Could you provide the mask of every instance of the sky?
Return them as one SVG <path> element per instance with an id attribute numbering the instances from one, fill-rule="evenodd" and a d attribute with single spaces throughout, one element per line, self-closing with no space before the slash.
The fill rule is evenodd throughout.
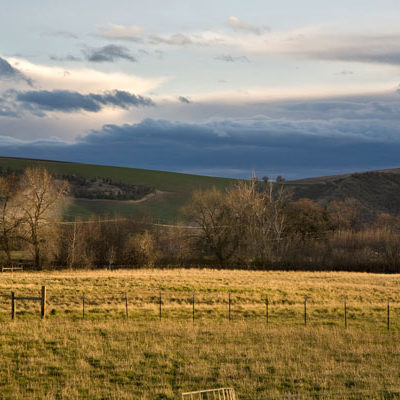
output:
<path id="1" fill-rule="evenodd" d="M 71 161 L 230 177 L 268 176 L 273 179 L 279 175 L 289 179 L 385 168 L 400 167 L 400 4 L 398 0 L 338 0 L 334 2 L 281 0 L 212 0 L 149 0 L 145 2 L 133 0 L 40 0 L 3 0 L 0 15 L 0 104 L 0 155 Z"/>

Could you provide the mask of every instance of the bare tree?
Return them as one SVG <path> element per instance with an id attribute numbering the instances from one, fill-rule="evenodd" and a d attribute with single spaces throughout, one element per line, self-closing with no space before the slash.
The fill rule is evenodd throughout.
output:
<path id="1" fill-rule="evenodd" d="M 138 267 L 154 267 L 155 263 L 157 260 L 158 256 L 156 248 L 156 244 L 153 237 L 151 233 L 147 231 L 139 234 L 130 235 L 128 239 L 125 244 L 124 255 L 125 260 L 131 265 Z"/>
<path id="2" fill-rule="evenodd" d="M 232 230 L 232 220 L 231 211 L 227 202 L 227 194 L 221 192 L 215 188 L 207 190 L 199 190 L 193 192 L 191 202 L 186 206 L 182 210 L 184 216 L 190 221 L 199 227 L 200 232 L 199 239 L 199 245 L 207 249 L 213 253 L 222 266 L 233 257 L 238 248 L 239 237 L 237 235 L 237 231 Z"/>
<path id="3" fill-rule="evenodd" d="M 360 203 L 355 199 L 349 198 L 343 201 L 333 201 L 328 204 L 327 209 L 334 229 L 339 230 L 353 230 L 360 225 Z"/>
<path id="4" fill-rule="evenodd" d="M 275 250 L 279 248 L 283 230 L 285 225 L 285 217 L 283 211 L 285 200 L 284 191 L 282 186 L 278 186 L 272 182 L 268 182 L 268 191 L 260 190 L 256 179 L 252 179 L 247 181 L 241 181 L 228 193 L 227 200 L 233 219 L 231 219 L 233 223 L 232 228 L 237 231 L 237 235 L 240 239 L 238 247 L 240 256 L 242 262 L 252 261 L 257 259 L 264 261 L 271 258 Z"/>
<path id="5" fill-rule="evenodd" d="M 62 240 L 61 246 L 62 248 L 62 262 L 70 268 L 85 267 L 93 267 L 98 242 L 102 241 L 101 231 L 99 223 L 90 221 L 84 221 L 78 217 L 74 222 L 63 225 Z"/>
<path id="6" fill-rule="evenodd" d="M 19 185 L 17 177 L 14 175 L 10 175 L 6 177 L 0 177 L 0 245 L 5 254 L 8 265 L 12 262 L 11 253 L 11 245 L 18 235 L 18 230 L 23 220 L 19 205 L 18 204 L 15 199 L 16 194 L 20 186 Z"/>
<path id="7" fill-rule="evenodd" d="M 64 181 L 56 181 L 47 170 L 36 168 L 27 168 L 21 179 L 21 189 L 18 194 L 18 202 L 22 211 L 23 223 L 23 239 L 29 243 L 32 247 L 35 268 L 41 267 L 41 250 L 43 246 L 49 238 L 48 232 L 55 227 L 55 223 L 61 214 L 61 208 L 69 189 L 68 184 Z"/>
<path id="8" fill-rule="evenodd" d="M 312 200 L 307 198 L 303 198 L 293 202 L 289 203 L 285 209 L 285 212 L 288 223 L 286 228 L 287 234 L 292 240 L 297 239 L 302 241 L 325 237 L 327 232 L 332 230 L 332 225 L 329 213 L 324 207 Z"/>
<path id="9" fill-rule="evenodd" d="M 160 252 L 162 256 L 162 262 L 175 263 L 181 266 L 183 266 L 193 255 L 192 249 L 195 247 L 193 243 L 196 239 L 196 233 L 197 229 L 191 229 L 191 227 L 186 227 L 182 222 L 178 222 L 176 226 L 170 227 L 157 232 L 156 240 L 160 248 Z"/>
<path id="10" fill-rule="evenodd" d="M 200 237 L 208 249 L 217 257 L 218 261 L 222 264 L 232 261 L 243 263 L 251 262 L 256 259 L 264 259 L 271 256 L 271 250 L 281 238 L 285 220 L 283 214 L 283 191 L 281 189 L 276 195 L 271 184 L 269 193 L 258 189 L 257 178 L 246 181 L 241 181 L 225 194 L 215 189 L 194 192 L 190 204 L 184 208 L 184 214 L 190 221 L 198 226 L 200 231 Z"/>

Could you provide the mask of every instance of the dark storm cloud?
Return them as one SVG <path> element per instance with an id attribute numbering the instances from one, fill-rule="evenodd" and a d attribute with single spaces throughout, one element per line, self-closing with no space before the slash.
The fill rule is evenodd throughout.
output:
<path id="1" fill-rule="evenodd" d="M 113 62 L 119 59 L 124 59 L 132 62 L 136 62 L 136 59 L 129 51 L 125 46 L 122 46 L 110 44 L 102 47 L 96 48 L 89 48 L 82 50 L 87 60 L 91 62 Z"/>
<path id="2" fill-rule="evenodd" d="M 191 172 L 218 173 L 224 175 L 249 176 L 252 168 L 266 175 L 275 172 L 284 174 L 289 177 L 311 175 L 317 175 L 316 170 L 326 173 L 398 166 L 400 147 L 400 125 L 398 120 L 386 121 L 368 120 L 294 121 L 279 119 L 269 119 L 261 116 L 250 120 L 219 121 L 200 124 L 186 123 L 147 119 L 137 124 L 115 125 L 106 125 L 101 130 L 93 131 L 73 144 L 45 140 L 25 143 L 0 142 L 0 155 L 53 158 L 73 161 Z"/>
<path id="3" fill-rule="evenodd" d="M 51 140 L 24 142 L 0 138 L 0 155 L 60 159 L 70 161 L 84 162 L 230 176 L 249 176 L 254 167 L 260 176 L 281 174 L 287 177 L 296 177 L 400 166 L 400 95 L 394 93 L 384 96 L 364 96 L 319 100 L 270 102 L 251 105 L 256 116 L 243 118 L 221 120 L 204 123 L 188 123 L 163 120 L 146 119 L 139 123 L 122 125 L 105 125 L 102 129 L 90 132 L 72 144 Z M 115 99 L 101 96 L 101 100 L 90 97 L 98 106 L 109 104 Z M 0 125 L 0 132 L 6 137 L 8 124 Z M 223 112 L 219 105 L 209 104 L 217 112 Z M 90 108 L 94 105 L 90 102 L 80 107 Z M 249 105 L 239 105 L 237 112 Z M 42 111 L 29 104 L 37 112 Z M 195 102 L 190 109 L 196 110 Z"/>
<path id="4" fill-rule="evenodd" d="M 0 57 L 0 80 L 18 81 L 22 81 L 26 82 L 29 86 L 33 86 L 33 81 L 11 65 L 8 61 L 3 58 Z"/>
<path id="5" fill-rule="evenodd" d="M 105 106 L 111 106 L 126 109 L 130 107 L 149 106 L 153 106 L 154 102 L 149 98 L 129 93 L 129 92 L 117 90 L 110 92 L 106 92 L 102 94 L 83 94 L 76 92 L 61 90 L 55 90 L 53 91 L 32 91 L 20 92 L 14 91 L 16 101 L 21 103 L 28 111 L 33 109 L 37 110 L 48 111 L 75 112 L 79 111 L 96 112 L 100 111 Z"/>

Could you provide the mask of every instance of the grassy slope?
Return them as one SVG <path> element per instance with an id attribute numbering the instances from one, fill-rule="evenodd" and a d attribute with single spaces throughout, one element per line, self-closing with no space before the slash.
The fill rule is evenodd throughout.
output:
<path id="1" fill-rule="evenodd" d="M 310 198 L 315 200 L 322 204 L 327 204 L 331 201 L 344 200 L 349 198 L 353 198 L 357 200 L 361 207 L 361 215 L 363 220 L 367 222 L 372 221 L 379 213 L 400 214 L 400 169 L 389 169 L 387 170 L 381 170 L 350 174 L 304 179 L 296 181 L 289 181 L 285 184 L 293 193 L 293 199 L 306 198 Z"/>
<path id="2" fill-rule="evenodd" d="M 236 388 L 240 399 L 296 398 L 341 399 L 399 399 L 400 379 L 398 368 L 400 360 L 399 275 L 388 275 L 349 273 L 272 272 L 187 270 L 138 270 L 106 272 L 92 271 L 27 273 L 3 273 L 0 284 L 2 321 L 0 325 L 0 399 L 179 399 L 182 391 L 231 385 Z M 9 322 L 9 299 L 4 296 L 13 288 L 20 295 L 36 294 L 41 284 L 47 284 L 49 292 L 49 310 L 57 310 L 44 323 L 38 321 L 38 305 L 20 301 L 17 306 L 20 312 L 16 323 Z M 304 293 L 310 296 L 310 321 L 307 327 L 302 326 L 302 302 Z M 340 308 L 344 293 L 348 296 L 349 328 L 344 330 Z M 385 330 L 385 302 L 391 296 L 393 304 L 391 332 Z M 271 295 L 271 323 L 266 327 L 263 312 L 264 293 Z M 159 288 L 163 292 L 165 317 L 161 322 L 157 320 L 157 299 Z M 192 324 L 190 299 L 194 291 L 199 305 L 199 319 Z M 81 293 L 84 289 L 88 301 L 86 322 L 79 319 Z M 233 294 L 233 321 L 227 322 L 227 294 L 230 289 Z M 125 321 L 123 295 L 127 290 L 130 301 L 130 319 Z M 212 314 L 206 310 L 221 310 Z"/>
<path id="3" fill-rule="evenodd" d="M 0 158 L 0 167 L 8 167 L 14 169 L 23 169 L 31 165 L 42 166 L 57 174 L 74 174 L 89 177 L 108 177 L 116 181 L 152 186 L 165 193 L 140 203 L 118 201 L 98 200 L 94 201 L 82 199 L 75 200 L 69 207 L 65 214 L 66 218 L 72 219 L 76 216 L 88 217 L 92 214 L 105 215 L 119 214 L 125 216 L 150 216 L 157 220 L 167 222 L 174 221 L 177 217 L 182 206 L 187 203 L 193 190 L 201 188 L 208 188 L 214 186 L 221 189 L 226 188 L 234 184 L 235 180 L 226 178 L 220 178 L 168 172 L 128 168 L 60 162 L 43 161 L 23 159 Z M 286 182 L 286 187 L 293 192 L 293 200 L 305 197 L 313 199 L 325 205 L 333 200 L 357 199 L 361 205 L 362 218 L 366 221 L 372 221 L 377 214 L 385 212 L 393 214 L 400 214 L 400 169 L 390 169 L 360 173 L 347 174 L 290 181 Z"/>
<path id="4" fill-rule="evenodd" d="M 0 158 L 0 167 L 18 170 L 33 166 L 43 167 L 56 174 L 74 174 L 89 177 L 106 177 L 116 181 L 151 186 L 168 193 L 141 203 L 114 201 L 105 201 L 75 200 L 70 206 L 66 213 L 66 217 L 71 219 L 75 216 L 87 217 L 91 214 L 110 215 L 119 214 L 127 216 L 137 216 L 142 215 L 151 216 L 157 219 L 170 221 L 175 219 L 179 212 L 179 208 L 189 200 L 191 192 L 196 189 L 215 186 L 222 189 L 233 184 L 234 180 L 225 178 L 221 178 L 139 169 L 95 165 L 71 163 L 9 158 Z"/>

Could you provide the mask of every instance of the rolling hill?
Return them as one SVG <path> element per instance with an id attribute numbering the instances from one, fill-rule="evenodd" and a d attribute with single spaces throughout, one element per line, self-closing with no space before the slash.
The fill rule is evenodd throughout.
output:
<path id="1" fill-rule="evenodd" d="M 118 214 L 124 216 L 150 216 L 156 220 L 164 222 L 174 221 L 178 216 L 180 208 L 187 203 L 193 190 L 209 188 L 214 186 L 222 190 L 232 185 L 236 181 L 232 179 L 212 177 L 178 173 L 140 169 L 64 162 L 40 160 L 0 157 L 0 168 L 12 171 L 20 171 L 28 167 L 44 167 L 56 176 L 69 176 L 82 177 L 94 180 L 100 178 L 127 185 L 140 185 L 153 188 L 153 192 L 137 200 L 130 200 L 126 201 L 116 200 L 77 198 L 73 199 L 65 212 L 65 219 L 72 219 L 77 216 L 86 218 L 93 214 L 108 216 Z"/>
<path id="2" fill-rule="evenodd" d="M 310 198 L 324 205 L 335 200 L 344 200 L 350 198 L 356 199 L 361 206 L 362 219 L 367 222 L 373 220 L 379 213 L 400 214 L 400 168 L 398 169 L 389 169 L 330 176 L 305 179 L 294 181 L 289 181 L 285 184 L 291 192 L 294 200 L 302 198 Z"/>
<path id="3" fill-rule="evenodd" d="M 203 176 L 152 170 L 53 161 L 0 157 L 0 169 L 12 171 L 19 171 L 32 166 L 44 167 L 57 177 L 72 176 L 77 180 L 82 177 L 84 182 L 90 181 L 90 185 L 105 187 L 115 191 L 123 188 L 134 189 L 138 187 L 143 188 L 142 196 L 134 197 L 130 200 L 86 198 L 73 198 L 65 212 L 65 219 L 71 219 L 78 217 L 86 218 L 92 215 L 111 216 L 115 214 L 134 217 L 146 216 L 162 222 L 168 222 L 175 221 L 179 214 L 180 208 L 187 203 L 193 190 L 215 187 L 223 190 L 235 184 L 235 179 Z M 400 168 L 319 177 L 283 182 L 291 199 L 310 198 L 324 205 L 335 200 L 355 199 L 361 204 L 362 219 L 367 222 L 373 220 L 378 213 L 400 214 Z"/>

